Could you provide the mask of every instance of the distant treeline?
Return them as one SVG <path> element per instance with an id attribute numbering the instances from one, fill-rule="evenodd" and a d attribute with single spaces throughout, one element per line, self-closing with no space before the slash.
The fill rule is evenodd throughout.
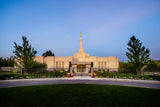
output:
<path id="1" fill-rule="evenodd" d="M 14 58 L 12 57 L 8 58 L 4 58 L 0 57 L 0 67 L 3 67 L 14 66 Z"/>
<path id="2" fill-rule="evenodd" d="M 159 70 L 160 70 L 160 60 L 149 60 L 145 65 L 144 69 L 146 69 L 150 71 L 151 71 L 154 70 L 152 71 Z M 122 69 L 134 69 L 134 67 L 132 63 L 126 62 L 120 62 L 119 64 L 119 68 Z"/>

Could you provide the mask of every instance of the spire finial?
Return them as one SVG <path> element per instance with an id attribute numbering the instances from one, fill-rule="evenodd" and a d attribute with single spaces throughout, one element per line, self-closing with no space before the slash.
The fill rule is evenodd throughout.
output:
<path id="1" fill-rule="evenodd" d="M 82 37 L 82 32 L 80 32 L 80 37 Z"/>
<path id="2" fill-rule="evenodd" d="M 82 32 L 80 32 L 80 45 L 79 52 L 83 52 L 82 41 Z"/>

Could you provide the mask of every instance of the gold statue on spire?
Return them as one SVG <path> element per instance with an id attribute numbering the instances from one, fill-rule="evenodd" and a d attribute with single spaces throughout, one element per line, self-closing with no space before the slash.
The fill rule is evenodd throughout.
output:
<path id="1" fill-rule="evenodd" d="M 82 32 L 80 32 L 80 45 L 79 52 L 83 52 L 82 41 Z"/>

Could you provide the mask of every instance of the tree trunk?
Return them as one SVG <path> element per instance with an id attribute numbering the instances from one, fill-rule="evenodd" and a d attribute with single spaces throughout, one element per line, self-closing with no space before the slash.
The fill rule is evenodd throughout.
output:
<path id="1" fill-rule="evenodd" d="M 23 67 L 21 70 L 21 74 L 23 74 Z"/>
<path id="2" fill-rule="evenodd" d="M 141 70 L 141 75 L 144 75 L 144 70 Z"/>
<path id="3" fill-rule="evenodd" d="M 139 76 L 139 72 L 137 68 L 136 70 L 137 74 L 137 76 Z"/>

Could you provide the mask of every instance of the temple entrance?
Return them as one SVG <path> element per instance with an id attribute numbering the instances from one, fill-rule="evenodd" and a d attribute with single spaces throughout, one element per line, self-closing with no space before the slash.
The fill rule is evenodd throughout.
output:
<path id="1" fill-rule="evenodd" d="M 77 67 L 77 71 L 78 73 L 82 73 L 86 72 L 86 65 L 84 64 L 78 64 Z"/>
<path id="2" fill-rule="evenodd" d="M 77 76 L 88 76 L 91 75 L 87 72 L 86 71 L 86 64 L 77 64 L 77 72 L 74 74 Z"/>
<path id="3" fill-rule="evenodd" d="M 71 65 L 72 65 L 71 69 L 72 67 L 71 71 L 72 69 L 74 70 L 69 72 L 72 72 L 74 76 L 90 76 L 90 71 L 91 63 L 89 62 L 72 62 Z"/>

